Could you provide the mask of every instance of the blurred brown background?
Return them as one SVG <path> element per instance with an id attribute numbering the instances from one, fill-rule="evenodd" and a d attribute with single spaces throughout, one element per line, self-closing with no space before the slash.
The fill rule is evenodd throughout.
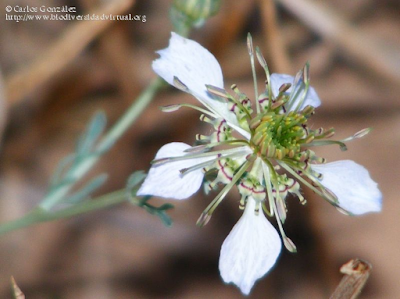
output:
<path id="1" fill-rule="evenodd" d="M 312 120 L 314 126 L 335 127 L 339 140 L 365 127 L 374 127 L 373 132 L 366 138 L 349 143 L 347 152 L 342 152 L 335 146 L 319 148 L 318 153 L 329 160 L 352 159 L 368 168 L 373 179 L 378 182 L 384 197 L 382 213 L 353 218 L 342 215 L 320 198 L 305 190 L 309 203 L 304 207 L 290 197 L 286 232 L 297 245 L 298 254 L 282 253 L 275 268 L 255 286 L 249 298 L 328 298 L 340 280 L 339 266 L 356 257 L 366 259 L 374 265 L 371 276 L 360 298 L 400 298 L 399 226 L 400 204 L 398 198 L 400 131 L 399 107 L 400 75 L 400 2 L 395 0 L 333 0 L 329 1 L 291 0 L 270 1 L 224 0 L 219 15 L 212 18 L 201 28 L 194 30 L 191 36 L 213 52 L 221 63 L 227 87 L 236 82 L 249 96 L 253 94 L 251 71 L 245 42 L 247 31 L 252 33 L 255 45 L 260 46 L 273 72 L 294 73 L 309 59 L 311 66 L 311 80 L 323 103 Z M 51 0 L 2 0 L 0 8 L 0 64 L 2 75 L 0 102 L 0 128 L 2 132 L 0 166 L 0 215 L 2 221 L 18 218 L 35 206 L 45 194 L 49 179 L 59 160 L 73 151 L 77 137 L 95 111 L 105 109 L 110 124 L 114 123 L 155 75 L 151 69 L 151 61 L 157 57 L 153 51 L 166 47 L 172 27 L 168 18 L 168 10 L 172 1 L 96 0 L 57 1 L 57 5 L 77 6 L 77 14 L 107 11 L 116 14 L 146 15 L 146 22 L 5 21 L 6 5 L 56 6 Z M 219 249 L 224 239 L 240 216 L 237 206 L 238 194 L 232 191 L 205 228 L 195 227 L 197 218 L 215 194 L 207 197 L 200 192 L 188 201 L 172 202 L 176 207 L 170 213 L 174 221 L 172 228 L 165 228 L 157 217 L 148 214 L 142 209 L 128 204 L 70 219 L 42 224 L 0 237 L 0 298 L 11 298 L 9 279 L 12 274 L 28 298 L 242 298 L 237 287 L 223 284 L 218 272 Z M 98 194 L 123 188 L 129 174 L 136 170 L 149 168 L 149 163 L 160 146 L 171 141 L 194 142 L 195 133 L 207 133 L 209 128 L 198 121 L 198 113 L 186 110 L 164 115 L 157 106 L 184 102 L 197 103 L 190 96 L 167 88 L 160 93 L 131 129 L 101 161 L 92 174 L 107 171 L 111 177 Z M 262 69 L 258 67 L 260 85 L 263 79 Z M 153 198 L 152 203 L 161 204 L 163 200 Z"/>

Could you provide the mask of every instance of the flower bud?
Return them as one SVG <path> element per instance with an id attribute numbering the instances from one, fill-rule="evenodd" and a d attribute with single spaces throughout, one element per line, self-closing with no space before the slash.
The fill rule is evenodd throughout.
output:
<path id="1" fill-rule="evenodd" d="M 187 33 L 188 29 L 193 26 L 199 26 L 203 24 L 206 19 L 216 14 L 219 10 L 221 1 L 219 0 L 174 0 L 170 12 L 170 17 L 175 29 L 179 33 L 183 34 Z"/>

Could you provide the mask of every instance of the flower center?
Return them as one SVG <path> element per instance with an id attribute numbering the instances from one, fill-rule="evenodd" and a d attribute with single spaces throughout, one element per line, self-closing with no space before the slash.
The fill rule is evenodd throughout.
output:
<path id="1" fill-rule="evenodd" d="M 301 113 L 290 112 L 287 114 L 282 114 L 271 111 L 257 116 L 250 121 L 250 127 L 252 130 L 252 135 L 250 141 L 250 143 L 255 153 L 256 153 L 263 158 L 272 158 L 281 160 L 287 156 L 292 158 L 297 154 L 301 152 L 301 144 L 306 143 L 308 134 L 306 129 L 307 117 Z"/>

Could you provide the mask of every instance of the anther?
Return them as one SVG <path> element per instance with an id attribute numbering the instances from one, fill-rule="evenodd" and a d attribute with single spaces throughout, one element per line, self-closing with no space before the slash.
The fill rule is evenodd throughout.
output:
<path id="1" fill-rule="evenodd" d="M 174 86 L 182 91 L 187 92 L 189 91 L 188 87 L 181 81 L 176 76 L 175 75 L 173 79 L 173 84 Z"/>
<path id="2" fill-rule="evenodd" d="M 266 68 L 267 66 L 266 60 L 265 59 L 261 53 L 259 49 L 260 48 L 256 48 L 256 56 L 260 64 L 263 68 Z"/>
<path id="3" fill-rule="evenodd" d="M 242 196 L 239 203 L 239 208 L 240 210 L 244 210 L 245 206 L 245 198 L 246 197 Z"/>
<path id="4" fill-rule="evenodd" d="M 207 136 L 200 134 L 196 134 L 196 140 L 200 141 L 204 140 L 208 140 L 209 138 L 209 136 Z"/>
<path id="5" fill-rule="evenodd" d="M 326 131 L 326 133 L 321 135 L 321 137 L 328 138 L 329 138 L 333 137 L 335 133 L 335 129 L 334 128 L 330 128 L 330 129 Z"/>
<path id="6" fill-rule="evenodd" d="M 250 129 L 256 129 L 259 125 L 261 123 L 261 119 L 258 115 L 257 117 L 251 119 L 249 125 Z"/>
<path id="7" fill-rule="evenodd" d="M 170 161 L 172 159 L 168 158 L 162 158 L 160 159 L 156 159 L 150 162 L 153 165 L 158 165 L 163 164 Z"/>
<path id="8" fill-rule="evenodd" d="M 315 135 L 311 134 L 307 136 L 305 140 L 304 138 L 304 143 L 308 144 L 309 143 L 313 141 L 315 137 L 313 136 Z"/>
<path id="9" fill-rule="evenodd" d="M 250 162 L 254 162 L 256 160 L 257 156 L 253 154 L 250 154 L 246 156 L 246 160 Z"/>
<path id="10" fill-rule="evenodd" d="M 278 160 L 281 160 L 283 158 L 283 154 L 281 149 L 277 149 L 275 155 Z"/>
<path id="11" fill-rule="evenodd" d="M 303 69 L 302 75 L 304 79 L 304 82 L 307 83 L 310 81 L 310 71 L 309 73 L 310 65 L 308 61 L 307 61 Z"/>
<path id="12" fill-rule="evenodd" d="M 322 187 L 321 190 L 324 196 L 330 201 L 335 204 L 338 204 L 339 202 L 337 196 L 330 190 L 328 188 Z"/>
<path id="13" fill-rule="evenodd" d="M 283 236 L 283 241 L 285 246 L 287 250 L 293 253 L 297 252 L 297 249 L 295 245 L 291 239 L 286 236 Z"/>
<path id="14" fill-rule="evenodd" d="M 209 92 L 217 96 L 228 99 L 231 97 L 225 90 L 211 85 L 206 84 L 206 87 Z"/>
<path id="15" fill-rule="evenodd" d="M 286 84 L 282 84 L 279 89 L 279 93 L 283 93 L 287 91 L 292 85 L 291 83 L 284 83 Z"/>
<path id="16" fill-rule="evenodd" d="M 163 112 L 169 113 L 170 112 L 174 112 L 178 110 L 182 107 L 180 104 L 171 104 L 173 105 L 168 105 L 160 107 L 160 110 Z"/>
<path id="17" fill-rule="evenodd" d="M 201 114 L 199 119 L 204 122 L 211 123 L 213 123 L 212 120 L 203 114 Z"/>
<path id="18" fill-rule="evenodd" d="M 279 100 L 275 102 L 271 105 L 271 109 L 274 110 L 280 107 L 285 104 L 285 101 L 281 99 L 279 99 Z"/>
<path id="19" fill-rule="evenodd" d="M 248 33 L 247 38 L 247 46 L 249 54 L 249 56 L 253 56 L 254 55 L 254 51 L 253 46 L 252 37 L 250 33 Z"/>
<path id="20" fill-rule="evenodd" d="M 191 147 L 183 151 L 186 153 L 194 153 L 201 152 L 205 151 L 208 147 L 205 145 L 200 145 L 192 147 Z"/>
<path id="21" fill-rule="evenodd" d="M 205 225 L 210 221 L 211 217 L 211 215 L 207 213 L 205 213 L 203 212 L 197 221 L 196 225 L 200 227 L 201 227 Z"/>
<path id="22" fill-rule="evenodd" d="M 355 139 L 356 138 L 361 138 L 365 136 L 371 132 L 372 130 L 372 128 L 366 128 L 364 129 L 363 129 L 357 132 L 353 135 Z"/>
<path id="23" fill-rule="evenodd" d="M 303 110 L 299 112 L 301 114 L 307 117 L 308 117 L 314 114 L 315 112 L 315 108 L 310 105 L 307 105 Z"/>

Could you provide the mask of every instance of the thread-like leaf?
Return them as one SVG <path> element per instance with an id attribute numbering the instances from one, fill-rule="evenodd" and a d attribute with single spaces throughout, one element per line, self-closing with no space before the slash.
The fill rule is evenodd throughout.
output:
<path id="1" fill-rule="evenodd" d="M 90 181 L 82 188 L 78 191 L 73 194 L 66 199 L 65 202 L 72 203 L 76 203 L 83 200 L 88 198 L 92 193 L 104 184 L 108 177 L 108 175 L 104 173 L 96 177 Z"/>
<path id="2" fill-rule="evenodd" d="M 77 157 L 79 157 L 88 153 L 91 152 L 96 142 L 99 137 L 104 131 L 106 124 L 106 116 L 103 111 L 99 111 L 93 116 L 86 129 L 80 138 L 78 142 L 76 151 Z"/>

